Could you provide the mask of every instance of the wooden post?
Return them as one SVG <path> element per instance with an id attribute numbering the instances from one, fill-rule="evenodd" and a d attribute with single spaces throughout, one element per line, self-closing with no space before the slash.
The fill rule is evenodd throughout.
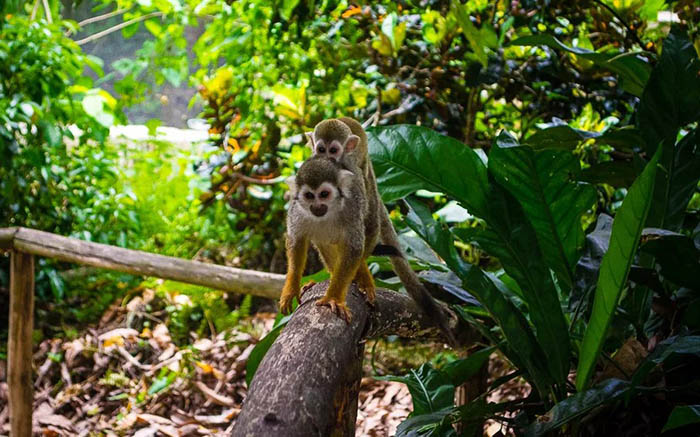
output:
<path id="1" fill-rule="evenodd" d="M 32 433 L 33 386 L 32 379 L 32 342 L 34 299 L 34 256 L 12 250 L 11 255 L 10 284 L 10 310 L 9 327 L 8 360 L 9 409 L 10 415 L 11 433 L 12 437 L 30 437 Z"/>

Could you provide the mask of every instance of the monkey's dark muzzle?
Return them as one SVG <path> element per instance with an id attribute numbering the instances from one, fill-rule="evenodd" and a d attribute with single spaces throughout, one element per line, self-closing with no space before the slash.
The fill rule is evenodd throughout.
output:
<path id="1" fill-rule="evenodd" d="M 325 215 L 328 209 L 326 205 L 311 205 L 310 209 L 313 215 L 317 217 L 321 217 Z"/>

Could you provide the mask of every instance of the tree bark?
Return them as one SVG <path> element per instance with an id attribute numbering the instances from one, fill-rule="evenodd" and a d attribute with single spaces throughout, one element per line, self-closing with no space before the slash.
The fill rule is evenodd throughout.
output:
<path id="1" fill-rule="evenodd" d="M 301 304 L 259 365 L 232 433 L 233 437 L 274 436 L 296 437 L 325 436 L 354 436 L 365 339 L 374 336 L 396 334 L 407 337 L 426 336 L 441 338 L 441 332 L 430 323 L 409 296 L 395 292 L 378 289 L 375 307 L 371 308 L 354 284 L 349 289 L 347 304 L 352 313 L 352 322 L 347 324 L 325 307 L 315 306 L 315 301 L 325 293 L 327 282 L 314 285 L 303 295 Z"/>
<path id="2" fill-rule="evenodd" d="M 350 325 L 332 313 L 329 308 L 315 305 L 315 301 L 325 293 L 327 282 L 313 286 L 303 295 L 302 302 L 286 326 L 260 363 L 232 433 L 235 437 L 280 436 L 290 437 L 333 436 L 354 436 L 354 427 L 357 410 L 357 392 L 361 375 L 361 363 L 364 350 L 363 335 L 367 320 L 369 307 L 364 297 L 353 283 L 347 297 L 347 304 L 353 315 Z"/>

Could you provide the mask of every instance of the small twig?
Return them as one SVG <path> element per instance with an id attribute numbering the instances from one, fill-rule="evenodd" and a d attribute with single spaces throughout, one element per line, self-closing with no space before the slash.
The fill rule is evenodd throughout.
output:
<path id="1" fill-rule="evenodd" d="M 42 0 L 45 12 L 45 15 L 48 23 L 50 24 L 54 23 L 53 22 L 51 14 L 51 10 L 47 0 Z"/>
<path id="2" fill-rule="evenodd" d="M 111 18 L 127 11 L 127 9 L 117 9 L 117 10 L 101 15 L 93 17 L 88 18 L 82 21 L 78 22 L 78 26 L 82 28 L 87 25 L 92 23 L 97 22 Z M 65 34 L 66 37 L 70 37 L 74 33 L 73 29 L 68 29 Z"/>
<path id="3" fill-rule="evenodd" d="M 625 28 L 628 36 L 631 34 L 633 39 L 643 49 L 644 45 L 637 34 L 626 22 L 617 12 L 615 9 L 600 0 L 593 0 L 598 4 L 602 6 L 610 12 L 616 19 L 620 21 Z"/>
<path id="4" fill-rule="evenodd" d="M 247 176 L 237 172 L 233 172 L 232 176 L 243 181 L 259 185 L 274 185 L 282 182 L 286 179 L 284 177 L 280 176 L 273 178 L 263 179 Z"/>
<path id="5" fill-rule="evenodd" d="M 140 362 L 133 356 L 122 346 L 118 346 L 117 351 L 130 363 L 138 368 L 143 370 L 147 370 L 151 368 L 151 366 L 147 365 L 145 365 Z"/>
<path id="6" fill-rule="evenodd" d="M 365 128 L 370 127 L 368 126 L 373 125 L 374 121 L 377 117 L 377 113 L 376 112 L 373 114 L 366 120 L 362 123 L 362 127 Z"/>
<path id="7" fill-rule="evenodd" d="M 155 17 L 165 15 L 161 12 L 153 12 L 124 22 L 102 31 L 75 42 L 78 45 L 83 45 L 87 43 L 91 42 L 104 36 L 119 30 L 132 24 L 142 21 Z"/>
<path id="8" fill-rule="evenodd" d="M 38 11 L 39 0 L 35 0 L 35 1 L 30 17 L 30 21 L 34 21 L 35 18 Z"/>
<path id="9" fill-rule="evenodd" d="M 79 22 L 78 26 L 82 27 L 88 24 L 108 19 L 115 16 L 123 13 L 127 11 L 127 9 L 117 9 L 117 10 L 101 15 L 93 17 L 88 18 Z"/>
<path id="10" fill-rule="evenodd" d="M 198 389 L 216 404 L 229 407 L 233 407 L 236 403 L 232 399 L 224 395 L 222 395 L 213 390 L 200 381 L 196 381 L 194 384 Z"/>
<path id="11" fill-rule="evenodd" d="M 382 102 L 381 93 L 381 89 L 378 84 L 376 87 L 377 93 L 377 97 L 376 101 L 377 107 L 375 113 L 374 121 L 373 121 L 372 125 L 376 127 L 378 124 L 381 118 L 381 112 Z"/>

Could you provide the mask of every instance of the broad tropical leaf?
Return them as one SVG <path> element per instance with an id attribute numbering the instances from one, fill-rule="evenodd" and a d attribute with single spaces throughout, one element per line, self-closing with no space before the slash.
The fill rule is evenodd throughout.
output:
<path id="1" fill-rule="evenodd" d="M 423 127 L 408 125 L 398 125 L 387 127 L 368 129 L 368 135 L 370 154 L 383 200 L 387 202 L 401 198 L 420 189 L 424 189 L 443 193 L 458 201 L 474 215 L 483 216 L 486 206 L 487 176 L 486 168 L 476 152 L 455 139 L 441 135 L 434 131 Z"/>
<path id="2" fill-rule="evenodd" d="M 673 172 L 670 176 L 668 188 L 667 205 L 663 222 L 664 228 L 674 230 L 679 230 L 683 221 L 685 211 L 691 199 L 693 194 L 696 190 L 700 179 L 700 131 L 696 127 L 682 138 L 676 146 L 673 167 Z"/>
<path id="3" fill-rule="evenodd" d="M 545 262 L 567 286 L 571 287 L 574 281 L 574 270 L 584 238 L 584 234 L 580 221 L 581 215 L 592 206 L 596 198 L 596 193 L 592 186 L 574 181 L 580 172 L 579 160 L 570 151 L 550 150 L 535 151 L 528 146 L 502 147 L 498 140 L 489 157 L 489 170 L 500 184 L 517 198 L 535 231 Z"/>
<path id="4" fill-rule="evenodd" d="M 604 343 L 608 328 L 615 312 L 620 295 L 627 282 L 627 277 L 634 258 L 641 234 L 650 206 L 659 157 L 661 150 L 660 148 L 629 190 L 614 220 L 609 248 L 602 260 L 591 316 L 581 345 L 576 383 L 577 388 L 580 392 L 586 388 Z"/>
<path id="5" fill-rule="evenodd" d="M 544 418 L 541 418 L 527 428 L 526 433 L 527 436 L 538 436 L 543 435 L 564 425 L 584 415 L 594 409 L 606 403 L 614 401 L 621 398 L 630 391 L 631 386 L 629 382 L 616 379 L 609 379 L 588 390 L 578 393 L 560 402 L 547 413 Z"/>
<path id="6" fill-rule="evenodd" d="M 489 216 L 486 230 L 474 235 L 473 239 L 486 251 L 499 259 L 504 269 L 519 285 L 523 299 L 528 304 L 530 317 L 536 329 L 536 335 L 539 342 L 548 352 L 549 359 L 547 363 L 550 372 L 560 384 L 564 383 L 570 368 L 570 345 L 567 325 L 550 271 L 542 261 L 542 257 L 535 232 L 528 222 L 517 200 L 494 181 L 488 194 Z"/>
<path id="7" fill-rule="evenodd" d="M 447 374 L 439 370 L 434 369 L 429 363 L 425 363 L 417 370 L 411 370 L 410 373 L 404 376 L 396 376 L 380 377 L 376 379 L 394 381 L 406 384 L 412 397 L 414 415 L 421 415 L 435 413 L 446 408 L 451 408 L 454 404 L 455 387 L 451 382 Z"/>
<path id="8" fill-rule="evenodd" d="M 692 42 L 684 32 L 675 26 L 664 41 L 662 54 L 650 77 L 639 104 L 637 112 L 637 125 L 646 140 L 646 150 L 648 154 L 654 153 L 659 144 L 663 144 L 663 152 L 659 162 L 663 170 L 658 172 L 652 205 L 646 226 L 674 230 L 678 230 L 686 207 L 698 180 L 700 167 L 700 146 L 696 129 L 688 133 L 680 143 L 676 144 L 677 136 L 680 129 L 689 124 L 700 120 L 700 61 Z"/>
<path id="9" fill-rule="evenodd" d="M 687 405 L 683 406 L 678 406 L 674 408 L 662 430 L 664 432 L 691 424 L 700 423 L 700 405 Z"/>
<path id="10" fill-rule="evenodd" d="M 678 285 L 700 290 L 700 275 L 694 274 L 688 272 L 700 272 L 700 250 L 689 236 L 669 231 L 651 228 L 646 228 L 643 233 L 642 251 L 654 255 L 656 262 L 660 267 L 660 272 L 663 277 Z"/>
<path id="11" fill-rule="evenodd" d="M 658 62 L 652 71 L 641 98 L 637 115 L 637 125 L 646 141 L 646 149 L 649 154 L 653 153 L 661 141 L 666 140 L 675 141 L 678 130 L 683 126 L 700 119 L 700 77 L 698 73 L 700 69 L 700 61 L 691 40 L 680 28 L 674 27 L 663 43 L 663 50 Z"/>
<path id="12" fill-rule="evenodd" d="M 669 338 L 658 344 L 654 350 L 639 366 L 632 378 L 632 385 L 640 385 L 652 369 L 658 365 L 661 364 L 673 354 L 700 356 L 700 336 L 675 336 Z"/>
<path id="13" fill-rule="evenodd" d="M 517 355 L 517 364 L 524 367 L 529 374 L 530 378 L 542 396 L 547 396 L 553 383 L 553 377 L 548 371 L 547 359 L 542 348 L 535 338 L 532 329 L 523 315 L 512 302 L 503 294 L 489 277 L 481 269 L 464 263 L 455 250 L 451 233 L 434 220 L 426 205 L 408 199 L 410 210 L 406 218 L 407 225 L 427 241 L 430 246 L 442 257 L 450 268 L 459 276 L 463 283 L 463 287 L 473 295 L 482 303 L 497 322 L 511 347 L 509 349 Z"/>

